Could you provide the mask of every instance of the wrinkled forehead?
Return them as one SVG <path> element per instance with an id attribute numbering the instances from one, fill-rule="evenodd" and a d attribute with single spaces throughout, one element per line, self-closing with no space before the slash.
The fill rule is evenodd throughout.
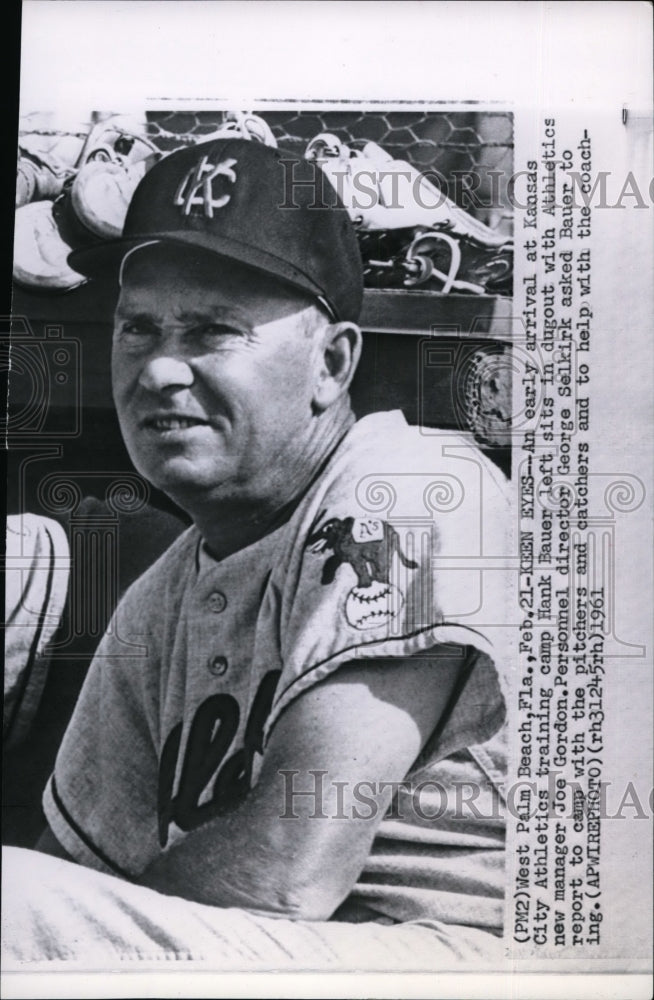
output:
<path id="1" fill-rule="evenodd" d="M 164 305 L 166 301 L 178 300 L 180 304 L 192 305 L 205 309 L 217 308 L 246 312 L 259 323 L 269 321 L 302 312 L 311 307 L 322 310 L 318 300 L 277 279 L 251 268 L 211 252 L 165 242 L 151 242 L 131 249 L 122 260 L 119 274 L 120 292 L 117 312 L 148 303 Z"/>

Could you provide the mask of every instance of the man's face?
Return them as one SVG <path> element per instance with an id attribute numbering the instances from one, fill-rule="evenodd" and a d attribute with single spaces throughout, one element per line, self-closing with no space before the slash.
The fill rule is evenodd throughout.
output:
<path id="1" fill-rule="evenodd" d="M 314 374 L 320 358 L 319 337 L 310 332 L 320 315 L 305 297 L 263 276 L 210 255 L 160 244 L 139 249 L 126 262 L 115 318 L 112 360 L 113 392 L 122 432 L 133 463 L 142 475 L 192 513 L 194 502 L 272 494 L 303 458 L 310 436 Z"/>

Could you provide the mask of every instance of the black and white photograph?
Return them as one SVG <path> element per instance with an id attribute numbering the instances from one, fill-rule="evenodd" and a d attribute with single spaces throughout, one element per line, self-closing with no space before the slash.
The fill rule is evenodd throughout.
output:
<path id="1" fill-rule="evenodd" d="M 610 996 L 621 974 L 629 997 L 649 995 L 652 939 L 651 464 L 652 177 L 651 54 L 628 59 L 652 15 L 646 4 L 379 4 L 367 38 L 373 4 L 24 0 L 11 311 L 3 324 L 3 364 L 8 372 L 2 831 L 2 971 L 5 996 L 389 996 L 557 996 L 554 975 L 566 972 L 566 996 Z M 599 55 L 569 65 L 583 7 L 616 65 L 599 88 Z M 501 58 L 530 29 L 516 64 L 515 80 Z"/>

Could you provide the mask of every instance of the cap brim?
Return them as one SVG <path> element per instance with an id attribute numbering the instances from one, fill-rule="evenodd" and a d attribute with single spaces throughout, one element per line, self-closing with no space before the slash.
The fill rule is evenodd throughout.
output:
<path id="1" fill-rule="evenodd" d="M 68 257 L 68 265 L 77 272 L 89 278 L 98 278 L 113 274 L 117 280 L 122 261 L 128 252 L 142 245 L 163 242 L 205 251 L 222 259 L 231 260 L 275 278 L 322 301 L 336 317 L 336 311 L 324 292 L 309 276 L 286 261 L 253 247 L 225 237 L 199 232 L 153 232 L 142 236 L 132 236 L 75 250 Z"/>

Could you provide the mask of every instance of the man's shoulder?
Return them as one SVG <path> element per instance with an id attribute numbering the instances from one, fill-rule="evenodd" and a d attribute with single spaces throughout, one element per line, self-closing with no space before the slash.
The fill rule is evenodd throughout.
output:
<path id="1" fill-rule="evenodd" d="M 342 499 L 368 513 L 391 518 L 407 514 L 418 504 L 433 512 L 451 508 L 464 493 L 468 500 L 480 498 L 482 491 L 488 499 L 492 493 L 502 505 L 510 501 L 509 485 L 503 473 L 477 446 L 472 436 L 455 430 L 444 430 L 408 424 L 401 411 L 388 411 L 371 414 L 357 421 L 343 440 L 316 482 L 314 492 L 321 497 L 323 506 Z"/>

